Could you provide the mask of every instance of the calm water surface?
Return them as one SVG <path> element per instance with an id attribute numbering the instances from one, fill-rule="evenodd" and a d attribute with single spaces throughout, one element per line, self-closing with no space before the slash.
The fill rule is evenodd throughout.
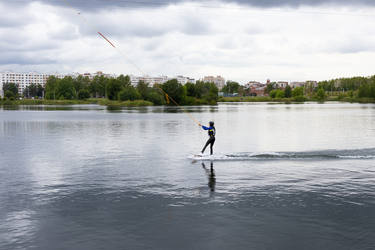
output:
<path id="1" fill-rule="evenodd" d="M 58 107 L 50 106 L 0 107 L 0 249 L 374 249 L 375 242 L 375 104 L 310 103 L 298 104 L 234 103 L 215 106 L 186 107 L 187 111 L 198 121 L 207 126 L 210 120 L 216 121 L 217 135 L 213 156 L 194 157 L 204 145 L 208 135 L 188 115 L 174 107 L 110 108 L 95 105 Z"/>

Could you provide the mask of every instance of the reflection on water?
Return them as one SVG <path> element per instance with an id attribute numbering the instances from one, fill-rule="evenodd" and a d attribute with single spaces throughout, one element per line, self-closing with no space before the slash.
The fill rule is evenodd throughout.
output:
<path id="1" fill-rule="evenodd" d="M 0 242 L 4 243 L 5 242 L 10 242 L 16 245 L 21 243 L 26 245 L 32 238 L 36 229 L 38 228 L 38 222 L 34 219 L 35 213 L 31 211 L 26 211 L 20 210 L 22 211 L 16 211 L 9 213 L 7 213 L 5 218 L 2 222 L 0 229 L 1 235 L 2 240 Z M 0 244 L 0 248 L 5 246 Z"/>
<path id="2" fill-rule="evenodd" d="M 103 105 L 103 107 L 93 104 L 90 104 L 86 105 L 0 105 L 0 112 L 3 111 L 17 111 L 15 110 L 22 111 L 60 111 L 85 110 L 101 110 L 105 108 Z"/>
<path id="3" fill-rule="evenodd" d="M 210 163 L 210 167 L 211 168 L 207 169 L 204 162 L 202 162 L 202 166 L 205 170 L 208 178 L 208 185 L 212 193 L 213 191 L 214 193 L 216 182 L 216 180 L 214 171 L 213 166 L 213 162 Z"/>

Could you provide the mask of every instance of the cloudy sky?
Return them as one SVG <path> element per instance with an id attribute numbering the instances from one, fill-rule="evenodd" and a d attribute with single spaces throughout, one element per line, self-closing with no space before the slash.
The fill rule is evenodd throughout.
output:
<path id="1" fill-rule="evenodd" d="M 51 73 L 94 72 L 101 70 L 106 73 L 143 75 L 138 68 L 144 73 L 152 76 L 163 75 L 183 75 L 198 79 L 209 75 L 222 76 L 227 80 L 237 81 L 242 85 L 250 81 L 285 81 L 326 80 L 344 77 L 375 75 L 375 0 L 223 0 L 219 1 L 141 0 L 66 0 L 70 7 L 62 0 L 0 0 L 0 71 Z M 98 34 L 96 30 L 108 38 L 116 47 L 114 48 Z"/>

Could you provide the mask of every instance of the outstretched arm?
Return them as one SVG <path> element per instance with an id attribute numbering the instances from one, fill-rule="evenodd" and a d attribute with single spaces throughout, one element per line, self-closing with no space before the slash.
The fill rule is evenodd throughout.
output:
<path id="1" fill-rule="evenodd" d="M 204 130 L 208 130 L 213 129 L 212 127 L 208 127 L 201 125 Z"/>

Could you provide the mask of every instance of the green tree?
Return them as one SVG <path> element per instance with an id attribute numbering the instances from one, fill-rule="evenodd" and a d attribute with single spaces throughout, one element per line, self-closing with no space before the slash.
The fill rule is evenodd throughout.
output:
<path id="1" fill-rule="evenodd" d="M 132 86 L 129 86 L 123 89 L 123 90 L 119 92 L 118 97 L 119 101 L 130 101 L 139 100 L 141 97 L 136 88 Z"/>
<path id="2" fill-rule="evenodd" d="M 45 90 L 47 94 L 47 92 L 51 92 L 55 91 L 55 87 L 58 80 L 60 80 L 56 77 L 52 75 L 47 79 L 45 86 Z"/>
<path id="3" fill-rule="evenodd" d="M 45 96 L 43 97 L 47 100 L 54 100 L 55 98 L 55 92 L 53 91 L 51 92 L 46 92 Z"/>
<path id="4" fill-rule="evenodd" d="M 94 76 L 88 87 L 88 89 L 92 97 L 93 96 L 94 98 L 98 97 L 98 93 L 97 93 L 99 81 L 99 76 L 97 75 L 95 76 Z"/>
<path id="5" fill-rule="evenodd" d="M 204 99 L 207 103 L 216 104 L 218 100 L 218 90 L 217 86 L 213 83 L 210 83 L 209 91 L 204 97 Z"/>
<path id="6" fill-rule="evenodd" d="M 303 96 L 303 87 L 295 87 L 292 91 L 292 96 L 295 97 L 299 96 Z"/>
<path id="7" fill-rule="evenodd" d="M 278 90 L 276 96 L 276 98 L 284 98 L 285 96 L 285 94 L 283 90 Z"/>
<path id="8" fill-rule="evenodd" d="M 161 95 L 154 91 L 152 91 L 148 93 L 147 100 L 151 102 L 155 105 L 162 105 L 163 99 Z"/>
<path id="9" fill-rule="evenodd" d="M 84 89 L 89 90 L 89 88 L 91 81 L 89 77 L 87 76 L 85 76 L 84 79 Z"/>
<path id="10" fill-rule="evenodd" d="M 78 75 L 73 81 L 74 87 L 78 93 L 81 89 L 83 89 L 85 85 L 84 77 L 82 75 Z"/>
<path id="11" fill-rule="evenodd" d="M 86 89 L 81 89 L 78 93 L 78 99 L 83 100 L 90 98 L 90 92 Z"/>
<path id="12" fill-rule="evenodd" d="M 277 86 L 276 82 L 271 82 L 271 83 L 267 85 L 266 89 L 264 90 L 264 94 L 270 94 L 270 92 L 277 89 Z"/>
<path id="13" fill-rule="evenodd" d="M 246 91 L 244 86 L 240 86 L 238 89 L 238 95 L 241 97 L 246 94 Z"/>
<path id="14" fill-rule="evenodd" d="M 109 79 L 105 77 L 102 74 L 99 78 L 97 87 L 96 92 L 97 90 L 96 94 L 97 92 L 98 97 L 104 97 L 106 94 L 106 87 L 107 83 L 109 80 Z"/>
<path id="15" fill-rule="evenodd" d="M 139 94 L 140 94 L 140 98 L 143 100 L 146 100 L 148 95 L 149 91 L 148 83 L 144 82 L 146 81 L 140 80 L 137 85 L 136 88 Z"/>
<path id="16" fill-rule="evenodd" d="M 307 93 L 313 93 L 314 89 L 314 83 L 311 81 L 307 81 L 305 84 L 304 89 L 306 92 Z"/>
<path id="17" fill-rule="evenodd" d="M 3 84 L 2 89 L 4 92 L 8 91 L 9 89 L 9 84 L 11 83 L 7 82 Z"/>
<path id="18" fill-rule="evenodd" d="M 67 76 L 62 79 L 59 79 L 56 83 L 55 89 L 56 99 L 61 99 L 61 98 L 69 100 L 75 99 L 76 95 L 76 91 L 74 87 L 73 78 L 69 76 Z"/>
<path id="19" fill-rule="evenodd" d="M 324 87 L 320 88 L 317 92 L 317 96 L 319 100 L 321 100 L 325 99 L 325 92 L 323 88 Z"/>
<path id="20" fill-rule="evenodd" d="M 60 79 L 56 77 L 51 75 L 47 80 L 45 86 L 45 99 L 49 100 L 57 98 L 56 97 L 56 93 L 55 88 L 57 85 L 57 83 Z"/>
<path id="21" fill-rule="evenodd" d="M 185 85 L 187 89 L 187 96 L 194 97 L 196 97 L 197 92 L 196 85 L 192 83 L 188 82 Z"/>
<path id="22" fill-rule="evenodd" d="M 162 85 L 162 90 L 167 94 L 176 102 L 180 105 L 184 105 L 186 102 L 187 92 L 186 87 L 182 86 L 182 84 L 178 83 L 177 79 L 172 79 L 170 80 L 169 80 Z M 176 105 L 172 102 L 169 102 L 169 105 Z"/>
<path id="23" fill-rule="evenodd" d="M 23 90 L 22 95 L 26 98 L 30 98 L 31 97 L 30 93 L 31 92 L 30 89 L 31 84 L 30 86 L 26 86 Z"/>
<path id="24" fill-rule="evenodd" d="M 14 97 L 18 96 L 18 88 L 19 88 L 18 84 L 6 82 L 6 83 L 3 84 L 3 88 L 4 94 L 6 91 L 10 91 L 12 92 Z"/>
<path id="25" fill-rule="evenodd" d="M 226 84 L 221 91 L 229 94 L 238 93 L 238 89 L 240 86 L 240 84 L 238 82 L 229 80 L 226 83 Z"/>
<path id="26" fill-rule="evenodd" d="M 208 90 L 205 86 L 207 85 L 202 81 L 198 80 L 199 81 L 196 81 L 195 87 L 196 93 L 195 97 L 199 99 L 203 98 L 201 97 L 204 96 L 207 92 L 208 94 L 209 87 Z"/>
<path id="27" fill-rule="evenodd" d="M 368 83 L 370 84 L 365 84 L 359 87 L 358 92 L 358 97 L 361 98 L 375 98 L 375 83 L 373 82 Z"/>
<path id="28" fill-rule="evenodd" d="M 372 75 L 369 79 L 368 84 L 369 84 L 371 89 L 370 90 L 370 96 L 368 97 L 373 98 L 375 98 L 375 74 L 373 77 Z"/>
<path id="29" fill-rule="evenodd" d="M 367 95 L 367 86 L 363 85 L 359 87 L 358 92 L 358 97 L 361 98 L 367 97 L 368 93 Z"/>
<path id="30" fill-rule="evenodd" d="M 284 92 L 285 96 L 285 98 L 291 98 L 292 96 L 292 89 L 290 85 L 287 85 L 285 88 Z"/>
<path id="31" fill-rule="evenodd" d="M 342 78 L 338 80 L 340 80 L 340 84 L 341 88 L 345 91 L 353 90 L 357 90 L 360 86 L 365 85 L 368 83 L 368 78 L 364 77 L 354 77 L 350 78 Z"/>
<path id="32" fill-rule="evenodd" d="M 42 85 L 40 84 L 38 84 L 36 91 L 36 96 L 41 97 L 43 96 L 44 89 Z"/>
<path id="33" fill-rule="evenodd" d="M 117 79 L 120 81 L 120 85 L 122 89 L 123 89 L 131 85 L 130 76 L 128 75 L 124 76 L 122 73 Z"/>
<path id="34" fill-rule="evenodd" d="M 269 97 L 274 98 L 276 98 L 276 96 L 278 92 L 277 90 L 273 90 L 269 93 Z"/>
<path id="35" fill-rule="evenodd" d="M 118 98 L 118 94 L 121 90 L 120 81 L 117 79 L 112 78 L 108 80 L 106 87 L 106 95 L 109 100 L 117 100 Z"/>
<path id="36" fill-rule="evenodd" d="M 9 99 L 10 97 L 14 97 L 14 93 L 12 91 L 8 90 L 6 92 L 5 90 L 4 97 L 5 97 Z"/>
<path id="37" fill-rule="evenodd" d="M 26 94 L 27 98 L 35 97 L 37 92 L 37 86 L 35 84 L 31 84 L 27 87 L 25 87 L 24 92 Z"/>
<path id="38" fill-rule="evenodd" d="M 335 91 L 336 87 L 335 86 L 335 79 L 334 81 L 333 79 L 329 81 L 329 85 L 328 90 L 331 91 Z"/>

